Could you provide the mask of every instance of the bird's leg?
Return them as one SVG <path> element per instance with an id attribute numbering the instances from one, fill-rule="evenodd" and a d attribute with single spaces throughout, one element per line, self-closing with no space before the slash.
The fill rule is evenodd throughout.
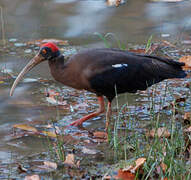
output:
<path id="1" fill-rule="evenodd" d="M 104 112 L 105 112 L 104 101 L 104 100 L 103 96 L 98 96 L 99 109 L 97 111 L 87 115 L 78 120 L 77 120 L 70 124 L 70 126 L 81 126 L 83 123 L 84 122 L 91 118 L 95 117 Z"/>
<path id="2" fill-rule="evenodd" d="M 105 127 L 107 133 L 108 129 L 111 113 L 111 103 L 109 100 L 108 102 L 106 116 L 106 126 Z"/>

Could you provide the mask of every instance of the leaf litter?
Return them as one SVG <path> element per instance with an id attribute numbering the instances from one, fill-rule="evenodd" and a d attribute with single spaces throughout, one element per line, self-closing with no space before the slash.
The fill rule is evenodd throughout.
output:
<path id="1" fill-rule="evenodd" d="M 36 131 L 35 129 L 37 129 L 38 134 L 42 133 L 43 134 L 47 136 L 53 137 L 52 136 L 52 135 L 49 135 L 49 131 L 48 131 L 46 135 L 46 131 L 38 130 L 38 128 L 35 128 L 33 130 L 33 126 L 32 128 L 29 126 L 19 126 L 21 127 L 17 129 L 22 129 L 26 131 L 30 131 L 35 133 Z M 90 136 L 88 133 L 82 134 L 78 136 L 84 136 L 88 134 L 88 137 L 90 137 L 90 139 L 101 139 L 101 140 L 105 139 L 106 135 L 103 133 L 102 135 L 102 132 L 94 132 L 93 135 Z M 72 104 L 72 106 L 74 110 L 80 108 L 80 103 L 79 105 L 77 104 Z M 87 103 L 82 103 L 81 107 L 83 108 L 81 109 L 86 109 L 87 105 Z M 56 99 L 56 96 L 60 96 L 61 98 L 61 95 L 60 94 L 56 94 L 52 96 Z M 89 148 L 88 148 L 84 146 L 85 148 L 85 152 L 88 152 Z M 162 165 L 160 166 L 163 171 L 165 170 L 163 170 L 165 166 L 165 165 Z M 71 157 L 71 162 L 74 162 L 76 161 L 73 161 L 73 157 Z M 185 100 L 180 100 L 181 102 L 185 102 Z M 53 133 L 54 139 L 55 137 L 54 135 L 56 135 L 53 131 Z M 153 133 L 158 133 L 158 131 L 157 131 Z M 162 133 L 159 133 L 159 137 L 160 135 Z M 177 86 L 177 84 L 173 85 L 176 86 Z M 92 141 L 88 142 L 91 143 L 92 143 Z M 84 153 L 87 154 L 88 154 L 88 153 Z M 89 153 L 90 154 L 91 156 L 91 153 Z M 78 96 L 77 94 L 76 96 Z M 177 101 L 179 101 L 178 99 Z M 102 142 L 104 142 L 103 140 Z M 75 95 L 75 92 L 74 93 Z M 50 133 L 51 134 L 51 131 Z"/>

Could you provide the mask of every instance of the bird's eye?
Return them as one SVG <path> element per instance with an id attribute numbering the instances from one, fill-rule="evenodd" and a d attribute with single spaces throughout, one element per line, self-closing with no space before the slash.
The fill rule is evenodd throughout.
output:
<path id="1" fill-rule="evenodd" d="M 42 52 L 44 54 L 48 53 L 47 52 L 46 49 L 42 49 L 41 53 Z"/>

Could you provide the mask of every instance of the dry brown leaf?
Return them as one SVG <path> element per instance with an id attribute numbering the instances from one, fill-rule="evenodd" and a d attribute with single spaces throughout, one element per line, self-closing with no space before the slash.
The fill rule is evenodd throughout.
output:
<path id="1" fill-rule="evenodd" d="M 132 173 L 128 171 L 124 171 L 121 169 L 119 169 L 118 172 L 117 177 L 116 175 L 115 179 L 130 180 L 134 180 L 135 178 L 135 174 L 132 174 Z"/>
<path id="2" fill-rule="evenodd" d="M 108 138 L 108 134 L 106 132 L 102 132 L 96 131 L 97 132 L 93 132 L 93 135 L 95 138 L 106 139 Z"/>
<path id="3" fill-rule="evenodd" d="M 66 156 L 66 160 L 65 158 L 64 164 L 66 164 L 70 165 L 75 166 L 75 157 L 73 153 L 71 154 L 69 154 Z"/>
<path id="4" fill-rule="evenodd" d="M 25 169 L 21 164 L 18 164 L 18 169 L 19 173 L 26 173 L 27 171 L 26 167 Z"/>
<path id="5" fill-rule="evenodd" d="M 40 179 L 39 175 L 30 175 L 26 176 L 24 180 L 40 180 Z"/>
<path id="6" fill-rule="evenodd" d="M 24 124 L 16 124 L 12 126 L 14 127 L 12 128 L 16 128 L 27 131 L 38 132 L 38 130 L 34 127 Z"/>
<path id="7" fill-rule="evenodd" d="M 160 165 L 163 171 L 163 173 L 165 173 L 167 168 L 167 165 L 164 163 L 162 161 Z"/>
<path id="8" fill-rule="evenodd" d="M 185 129 L 184 128 L 184 132 L 191 132 L 191 126 Z"/>
<path id="9" fill-rule="evenodd" d="M 135 173 L 138 168 L 139 168 L 145 163 L 146 159 L 147 158 L 139 158 L 135 161 L 136 165 L 131 171 L 133 173 Z"/>
<path id="10" fill-rule="evenodd" d="M 156 129 L 153 129 L 147 132 L 146 134 L 149 138 L 150 137 L 154 138 L 156 134 L 159 138 L 165 137 L 166 138 L 170 137 L 170 132 L 164 127 L 160 128 L 158 128 L 156 132 Z"/>
<path id="11" fill-rule="evenodd" d="M 49 168 L 56 169 L 57 169 L 57 164 L 53 162 L 48 161 L 44 161 L 44 165 Z"/>
<path id="12" fill-rule="evenodd" d="M 184 120 L 191 120 L 191 112 L 186 112 L 184 115 Z"/>
<path id="13" fill-rule="evenodd" d="M 173 47 L 175 48 L 176 46 L 168 41 L 167 40 L 163 40 L 162 42 L 163 46 L 165 46 L 170 47 L 168 46 Z"/>
<path id="14" fill-rule="evenodd" d="M 65 164 L 69 165 L 70 166 L 79 167 L 80 165 L 80 161 L 75 162 L 75 155 L 72 153 L 67 155 L 65 160 L 64 163 Z"/>
<path id="15" fill-rule="evenodd" d="M 30 106 L 28 107 L 32 106 L 30 107 L 34 106 L 38 106 L 33 103 L 29 101 L 25 100 L 21 100 L 17 101 L 18 100 L 13 100 L 8 103 L 11 104 L 21 106 L 26 106 L 24 107 L 28 106 L 26 107 Z"/>
<path id="16" fill-rule="evenodd" d="M 190 70 L 191 68 L 191 56 L 184 56 L 180 58 L 179 61 L 180 62 L 184 62 L 185 64 L 186 65 L 182 68 L 185 70 Z"/>
<path id="17" fill-rule="evenodd" d="M 144 54 L 145 53 L 145 49 L 141 48 L 143 49 L 129 49 L 129 51 L 135 53 Z"/>
<path id="18" fill-rule="evenodd" d="M 177 103 L 181 102 L 185 102 L 186 100 L 186 98 L 184 97 L 178 97 L 180 98 L 176 98 L 175 102 Z"/>
<path id="19" fill-rule="evenodd" d="M 107 0 L 107 5 L 110 6 L 118 6 L 123 3 L 124 3 L 124 0 Z"/>
<path id="20" fill-rule="evenodd" d="M 52 138 L 56 138 L 57 136 L 54 132 L 46 131 L 44 131 L 40 132 L 47 136 Z"/>
<path id="21" fill-rule="evenodd" d="M 145 163 L 146 159 L 147 158 L 139 158 L 135 161 L 135 165 L 130 165 L 122 169 L 122 171 L 131 171 L 129 172 L 134 173 Z"/>

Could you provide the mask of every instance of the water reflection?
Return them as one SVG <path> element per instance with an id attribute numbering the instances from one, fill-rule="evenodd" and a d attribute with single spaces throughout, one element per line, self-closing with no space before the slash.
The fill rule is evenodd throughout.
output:
<path id="1" fill-rule="evenodd" d="M 65 34 L 66 37 L 73 37 L 81 35 L 90 34 L 94 33 L 96 29 L 98 32 L 99 30 L 102 25 L 107 19 L 110 15 L 111 17 L 111 11 L 109 12 L 105 5 L 105 2 L 103 1 L 80 1 L 76 4 L 75 9 L 76 14 L 67 18 L 68 27 L 69 27 Z M 106 10 L 109 13 L 105 13 Z"/>
<path id="2" fill-rule="evenodd" d="M 146 16 L 152 23 L 156 25 L 156 28 L 154 28 L 154 31 L 164 33 L 176 34 L 180 32 L 184 31 L 191 28 L 191 16 L 189 12 L 191 7 L 191 4 L 187 2 L 182 2 L 180 3 L 148 3 L 145 9 Z"/>
<path id="3" fill-rule="evenodd" d="M 150 35 L 150 34 L 159 35 L 162 33 L 166 33 L 173 34 L 183 30 L 185 28 L 190 29 L 191 25 L 190 21 L 191 17 L 190 12 L 191 5 L 189 2 L 173 3 L 152 3 L 145 1 L 137 1 L 127 2 L 119 7 L 108 7 L 105 0 L 51 0 L 47 1 L 15 0 L 10 3 L 6 0 L 2 0 L 1 5 L 3 8 L 3 12 L 6 30 L 6 38 L 14 38 L 27 40 L 45 38 L 49 37 L 52 38 L 60 38 L 72 39 L 72 44 L 85 44 L 84 39 L 89 42 L 95 42 L 95 39 L 88 35 L 95 32 L 104 33 L 111 32 L 116 34 L 118 38 L 127 42 L 145 43 Z"/>

